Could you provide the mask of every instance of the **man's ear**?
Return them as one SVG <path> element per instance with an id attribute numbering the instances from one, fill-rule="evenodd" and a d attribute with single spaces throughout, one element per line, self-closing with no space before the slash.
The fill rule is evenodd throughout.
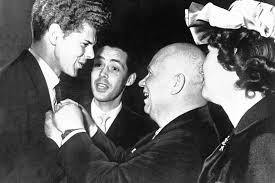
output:
<path id="1" fill-rule="evenodd" d="M 184 74 L 180 73 L 178 74 L 176 74 L 173 78 L 172 85 L 171 94 L 174 95 L 180 92 L 183 88 L 185 84 L 185 78 Z"/>
<path id="2" fill-rule="evenodd" d="M 126 83 L 126 86 L 130 86 L 135 82 L 136 78 L 136 73 L 133 73 L 129 75 Z"/>
<path id="3" fill-rule="evenodd" d="M 56 43 L 59 37 L 64 36 L 64 34 L 61 28 L 58 24 L 54 23 L 52 24 L 51 24 L 48 30 L 48 38 L 50 42 L 52 45 L 56 45 Z"/>

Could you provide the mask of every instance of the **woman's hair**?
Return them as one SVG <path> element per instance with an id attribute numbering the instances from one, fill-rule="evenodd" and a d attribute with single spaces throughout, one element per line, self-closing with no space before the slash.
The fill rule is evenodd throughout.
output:
<path id="1" fill-rule="evenodd" d="M 239 78 L 240 79 L 236 82 L 236 86 L 242 89 L 245 89 L 247 97 L 253 97 L 256 91 L 258 91 L 265 95 L 275 92 L 275 44 L 273 38 L 267 38 L 262 36 L 256 31 L 243 28 L 237 29 L 223 29 L 217 28 L 210 34 L 209 41 L 209 45 L 213 47 L 218 48 L 218 60 L 221 65 L 227 70 L 231 71 L 235 71 Z"/>

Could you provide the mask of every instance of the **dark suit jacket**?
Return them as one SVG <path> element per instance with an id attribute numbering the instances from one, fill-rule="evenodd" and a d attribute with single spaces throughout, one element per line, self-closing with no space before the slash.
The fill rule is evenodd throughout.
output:
<path id="1" fill-rule="evenodd" d="M 56 154 L 54 152 L 55 147 L 54 143 L 45 136 L 44 131 L 44 124 L 45 112 L 51 109 L 51 104 L 47 86 L 41 70 L 37 62 L 33 56 L 29 51 L 25 50 L 21 54 L 16 60 L 1 70 L 0 77 L 0 147 L 1 151 L 0 168 L 0 178 L 1 182 L 5 182 L 5 180 L 12 182 L 51 182 L 57 173 L 58 169 L 55 159 Z"/>
<path id="2" fill-rule="evenodd" d="M 214 128 L 209 122 L 208 113 L 204 113 L 199 109 L 195 109 L 184 114 L 178 117 L 165 126 L 159 134 L 152 140 L 155 133 L 153 132 L 138 142 L 132 150 L 127 152 L 117 148 L 100 130 L 92 139 L 85 133 L 81 133 L 77 134 L 70 139 L 61 147 L 60 154 L 60 162 L 64 169 L 70 181 L 75 182 L 86 182 L 131 183 L 142 183 L 146 182 L 155 183 L 196 182 L 203 162 L 203 157 L 209 155 L 217 143 L 217 139 Z M 212 143 L 212 148 L 207 145 Z"/>
<path id="3" fill-rule="evenodd" d="M 275 106 L 275 96 L 270 96 L 264 98 L 246 112 L 227 140 L 222 143 L 215 151 L 213 154 L 206 159 L 203 170 L 200 176 L 199 183 L 211 183 L 215 182 L 226 183 L 275 183 L 275 116 L 274 112 Z"/>
<path id="4" fill-rule="evenodd" d="M 133 147 L 140 139 L 149 133 L 157 129 L 158 127 L 156 123 L 154 121 L 147 119 L 133 111 L 125 105 L 122 105 L 122 109 L 121 110 L 113 122 L 106 134 L 107 137 L 110 138 L 115 145 L 123 147 L 125 149 Z M 91 105 L 90 103 L 85 107 L 90 114 L 91 111 Z"/>

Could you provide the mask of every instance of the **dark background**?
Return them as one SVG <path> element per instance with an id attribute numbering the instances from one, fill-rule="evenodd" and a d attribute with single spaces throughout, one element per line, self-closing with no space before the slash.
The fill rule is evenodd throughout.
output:
<path id="1" fill-rule="evenodd" d="M 184 10 L 188 8 L 191 2 L 190 0 L 113 0 L 111 3 L 112 17 L 112 24 L 110 32 L 114 32 L 130 40 L 139 55 L 138 81 L 145 76 L 146 72 L 145 68 L 150 61 L 153 55 L 161 48 L 169 44 L 177 42 L 189 42 L 193 43 L 190 32 L 186 26 L 184 18 L 185 17 Z M 0 68 L 15 59 L 23 49 L 28 48 L 31 42 L 30 21 L 32 4 L 34 0 L 0 0 Z M 69 97 L 79 102 L 84 97 L 89 96 L 90 92 L 90 71 L 92 62 L 90 60 L 77 78 L 71 78 L 67 76 L 62 76 L 64 87 L 64 98 Z M 135 82 L 134 86 L 126 89 L 125 94 L 123 98 L 123 102 L 131 107 L 139 113 L 143 113 L 143 98 L 142 91 L 137 85 L 138 82 Z M 221 7 L 227 8 L 234 0 L 212 0 L 211 2 Z M 200 0 L 194 0 L 199 3 L 204 4 L 210 1 Z M 111 36 L 107 34 L 104 36 Z"/>
<path id="2" fill-rule="evenodd" d="M 113 0 L 111 3 L 111 7 L 113 14 L 111 31 L 120 33 L 131 38 L 133 42 L 140 50 L 136 50 L 142 53 L 142 55 L 149 59 L 142 59 L 141 62 L 143 63 L 148 61 L 154 52 L 155 52 L 160 48 L 172 42 L 181 42 L 185 41 L 192 42 L 189 31 L 186 27 L 184 19 L 184 9 L 188 8 L 191 2 L 190 0 Z M 27 48 L 31 44 L 30 21 L 31 7 L 34 0 L 0 0 L 0 68 L 7 63 L 11 61 L 18 56 L 22 49 Z M 222 7 L 227 7 L 234 0 L 212 0 L 213 3 Z M 194 0 L 199 3 L 204 4 L 210 1 L 200 0 Z"/>

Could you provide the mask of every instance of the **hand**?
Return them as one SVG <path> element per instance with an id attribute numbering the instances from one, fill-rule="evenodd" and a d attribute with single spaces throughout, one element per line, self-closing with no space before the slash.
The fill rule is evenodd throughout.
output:
<path id="1" fill-rule="evenodd" d="M 64 104 L 73 103 L 73 104 L 78 105 L 78 106 L 81 110 L 84 118 L 84 120 L 86 124 L 84 124 L 84 126 L 86 125 L 89 129 L 88 128 L 89 132 L 87 133 L 89 133 L 91 137 L 96 133 L 98 128 L 96 124 L 93 119 L 92 119 L 90 115 L 83 106 L 79 104 L 72 100 L 68 99 L 62 101 L 61 100 L 60 105 Z M 60 108 L 60 106 L 57 107 Z"/>
<path id="2" fill-rule="evenodd" d="M 54 123 L 59 130 L 63 133 L 67 130 L 72 129 L 78 129 L 83 128 L 84 130 L 83 117 L 82 112 L 80 108 L 77 103 L 73 102 L 70 100 L 64 100 L 66 101 L 62 101 L 58 107 L 58 108 L 54 114 Z"/>
<path id="3" fill-rule="evenodd" d="M 46 112 L 45 116 L 45 120 L 44 129 L 46 136 L 54 141 L 55 141 L 56 144 L 60 147 L 62 140 L 61 135 L 62 133 L 58 130 L 54 124 L 53 119 L 53 115 L 52 111 L 47 111 L 49 112 Z"/>
<path id="4" fill-rule="evenodd" d="M 86 122 L 89 129 L 88 129 L 90 137 L 93 137 L 97 131 L 98 128 L 96 124 L 93 119 L 92 119 L 90 115 L 85 109 L 83 106 L 79 105 L 82 111 L 85 121 Z"/>

